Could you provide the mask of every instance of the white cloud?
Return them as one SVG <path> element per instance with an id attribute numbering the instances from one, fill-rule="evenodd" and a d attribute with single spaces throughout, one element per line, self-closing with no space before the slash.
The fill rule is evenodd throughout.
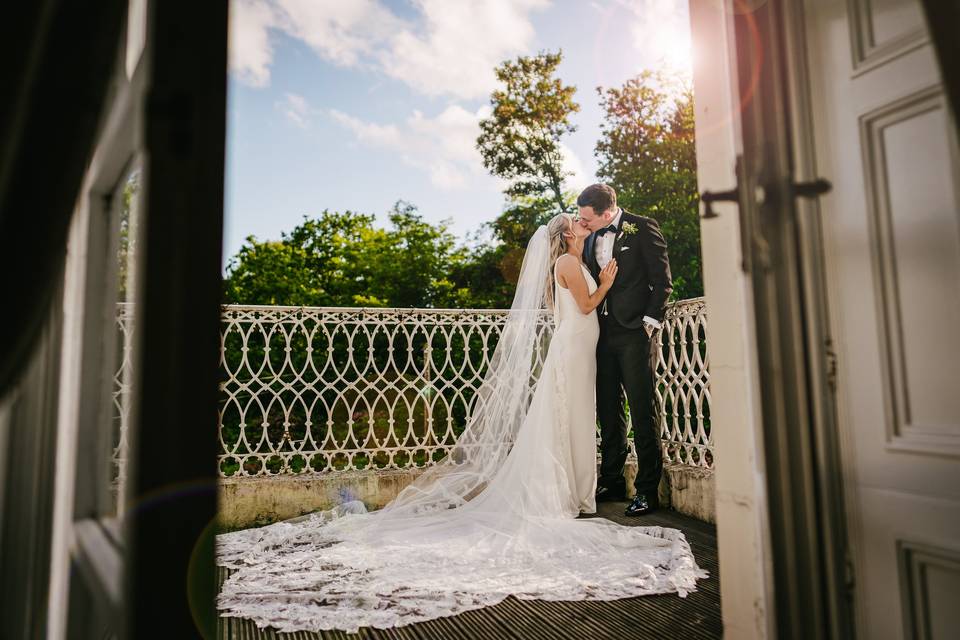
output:
<path id="1" fill-rule="evenodd" d="M 287 92 L 284 99 L 285 100 L 275 103 L 275 107 L 291 122 L 298 127 L 306 129 L 310 126 L 310 117 L 316 111 L 304 97 L 298 94 Z"/>
<path id="2" fill-rule="evenodd" d="M 369 123 L 334 109 L 330 109 L 330 114 L 335 120 L 352 131 L 360 142 L 373 146 L 393 148 L 402 148 L 403 137 L 396 125 L 379 125 L 375 123 Z"/>
<path id="3" fill-rule="evenodd" d="M 230 42 L 230 67 L 240 81 L 255 87 L 268 86 L 270 78 L 270 67 L 273 61 L 272 31 L 284 33 L 307 44 L 323 58 L 342 66 L 357 66 L 363 58 L 375 55 L 378 46 L 402 27 L 401 21 L 375 0 L 233 0 L 231 7 Z"/>
<path id="4" fill-rule="evenodd" d="M 307 44 L 322 58 L 339 66 L 372 69 L 405 83 L 425 95 L 451 95 L 461 99 L 485 97 L 495 85 L 493 69 L 501 61 L 527 51 L 534 42 L 535 34 L 529 16 L 534 11 L 547 7 L 551 0 L 413 0 L 419 16 L 415 21 L 400 19 L 379 0 L 235 0 L 231 20 L 231 68 L 242 82 L 258 87 L 268 85 L 273 54 L 271 30 L 282 32 Z"/>
<path id="5" fill-rule="evenodd" d="M 281 15 L 277 26 L 291 36 L 303 41 L 323 58 L 341 66 L 356 66 L 374 54 L 390 35 L 403 28 L 403 22 L 377 0 L 273 0 Z"/>
<path id="6" fill-rule="evenodd" d="M 494 180 L 497 189 L 502 189 L 507 185 L 496 178 L 491 178 L 483 167 L 480 154 L 476 147 L 476 140 L 480 133 L 479 121 L 490 115 L 490 107 L 485 105 L 473 113 L 458 105 L 451 105 L 432 119 L 416 109 L 401 125 L 368 122 L 334 109 L 329 112 L 334 120 L 353 133 L 357 141 L 368 146 L 396 152 L 403 162 L 426 172 L 434 186 L 447 191 L 467 187 L 473 179 Z M 583 163 L 572 149 L 560 143 L 564 171 L 572 173 L 565 183 L 567 188 L 579 189 L 588 184 L 589 177 Z"/>
<path id="7" fill-rule="evenodd" d="M 380 52 L 381 69 L 388 75 L 404 82 L 425 95 L 451 94 L 463 99 L 485 97 L 496 84 L 493 68 L 503 60 L 525 51 L 533 44 L 535 33 L 529 18 L 530 12 L 548 6 L 548 0 L 465 0 L 461 2 L 446 0 L 417 0 L 416 5 L 423 17 L 423 28 L 398 31 L 391 39 L 389 46 Z"/>
<path id="8" fill-rule="evenodd" d="M 229 38 L 229 58 L 230 68 L 242 82 L 255 87 L 264 87 L 269 83 L 270 73 L 269 67 L 273 59 L 273 49 L 269 39 L 268 29 L 276 25 L 276 18 L 273 8 L 263 0 L 234 0 L 230 13 Z"/>
<path id="9" fill-rule="evenodd" d="M 479 120 L 489 115 L 489 107 L 484 106 L 476 112 L 471 112 L 457 105 L 451 105 L 434 117 L 428 117 L 416 110 L 401 126 L 368 122 L 336 110 L 330 110 L 331 117 L 352 132 L 358 141 L 369 146 L 395 151 L 405 163 L 426 172 L 435 187 L 450 190 L 466 187 L 475 177 L 486 177 L 479 152 L 475 149 L 475 141 L 479 133 Z"/>

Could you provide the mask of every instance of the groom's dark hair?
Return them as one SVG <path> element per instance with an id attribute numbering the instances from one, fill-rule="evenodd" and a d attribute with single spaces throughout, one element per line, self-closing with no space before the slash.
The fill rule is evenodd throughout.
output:
<path id="1" fill-rule="evenodd" d="M 592 207 L 597 214 L 601 214 L 611 208 L 616 206 L 616 193 L 614 189 L 607 184 L 598 183 L 589 186 L 582 191 L 576 200 L 579 207 Z"/>

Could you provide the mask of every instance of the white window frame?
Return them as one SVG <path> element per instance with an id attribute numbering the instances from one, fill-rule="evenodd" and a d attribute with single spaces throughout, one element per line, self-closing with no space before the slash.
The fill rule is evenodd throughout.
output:
<path id="1" fill-rule="evenodd" d="M 149 10 L 147 0 L 129 0 L 128 23 L 121 36 L 116 64 L 105 104 L 105 114 L 75 208 L 68 239 L 64 289 L 64 329 L 59 397 L 53 530 L 47 639 L 74 637 L 89 630 L 92 624 L 119 636 L 123 630 L 124 608 L 123 596 L 124 566 L 122 525 L 118 517 L 103 517 L 123 502 L 111 493 L 113 367 L 115 362 L 117 281 L 116 254 L 119 237 L 119 208 L 115 200 L 131 167 L 141 163 L 143 144 L 143 108 L 148 81 L 150 48 L 147 25 Z M 93 602 L 93 612 L 72 605 L 80 594 L 70 590 L 85 590 L 84 602 Z M 133 278 L 140 278 L 140 265 L 134 265 Z"/>

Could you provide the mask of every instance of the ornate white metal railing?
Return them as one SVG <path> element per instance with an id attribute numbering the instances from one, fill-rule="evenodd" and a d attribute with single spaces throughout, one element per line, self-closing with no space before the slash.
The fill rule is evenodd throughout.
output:
<path id="1" fill-rule="evenodd" d="M 400 469 L 429 464 L 446 455 L 466 422 L 473 394 L 481 381 L 506 315 L 500 310 L 369 309 L 254 306 L 225 306 L 222 331 L 223 402 L 220 414 L 221 472 L 223 476 L 318 472 L 367 469 Z M 661 406 L 661 431 L 665 460 L 708 468 L 713 466 L 710 435 L 708 367 L 705 344 L 704 302 L 698 298 L 672 305 L 666 315 L 657 370 L 657 393 Z M 543 327 L 551 321 L 545 313 Z"/>
<path id="2" fill-rule="evenodd" d="M 668 307 L 662 329 L 657 335 L 659 354 L 655 368 L 655 386 L 659 409 L 659 420 L 665 461 L 712 469 L 714 464 L 710 412 L 710 394 L 707 340 L 707 322 L 705 301 L 702 297 L 675 302 Z"/>
<path id="3" fill-rule="evenodd" d="M 133 303 L 118 303 L 117 308 L 117 323 L 115 360 L 116 370 L 113 381 L 112 408 L 112 452 L 113 474 L 112 490 L 116 507 L 116 513 L 118 517 L 124 514 L 126 502 L 124 498 L 127 479 L 128 441 L 128 429 L 130 413 L 130 399 L 133 369 L 131 361 L 135 315 Z"/>
<path id="4" fill-rule="evenodd" d="M 472 396 L 482 380 L 507 313 L 499 310 L 369 309 L 229 305 L 224 307 L 221 338 L 220 474 L 225 477 L 307 473 L 369 469 L 400 469 L 431 464 L 447 453 L 467 421 Z M 659 401 L 662 445 L 666 462 L 713 468 L 705 307 L 702 298 L 671 304 L 658 339 L 660 348 L 656 369 L 656 394 Z M 127 377 L 122 369 L 116 376 L 115 409 L 122 433 L 127 414 Z M 128 305 L 120 305 L 118 321 L 125 336 L 129 321 Z M 552 318 L 545 312 L 541 327 L 548 327 Z"/>

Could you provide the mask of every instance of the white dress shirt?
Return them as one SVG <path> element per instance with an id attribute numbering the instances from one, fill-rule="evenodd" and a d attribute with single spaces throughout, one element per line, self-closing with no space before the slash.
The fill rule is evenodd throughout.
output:
<path id="1" fill-rule="evenodd" d="M 613 256 L 613 250 L 616 238 L 619 232 L 621 217 L 622 219 L 622 210 L 618 208 L 617 214 L 610 224 L 616 226 L 619 231 L 605 233 L 597 237 L 595 250 L 598 264 L 601 269 L 605 268 Z"/>
<path id="2" fill-rule="evenodd" d="M 620 233 L 620 224 L 622 216 L 622 209 L 618 208 L 617 214 L 610 224 L 616 226 L 619 231 L 605 233 L 596 238 L 594 250 L 596 256 L 597 262 L 601 269 L 605 268 L 613 257 L 613 251 L 616 238 Z M 643 321 L 655 329 L 660 328 L 661 324 L 659 321 L 649 316 L 644 316 Z M 604 305 L 604 313 L 607 308 Z"/>

